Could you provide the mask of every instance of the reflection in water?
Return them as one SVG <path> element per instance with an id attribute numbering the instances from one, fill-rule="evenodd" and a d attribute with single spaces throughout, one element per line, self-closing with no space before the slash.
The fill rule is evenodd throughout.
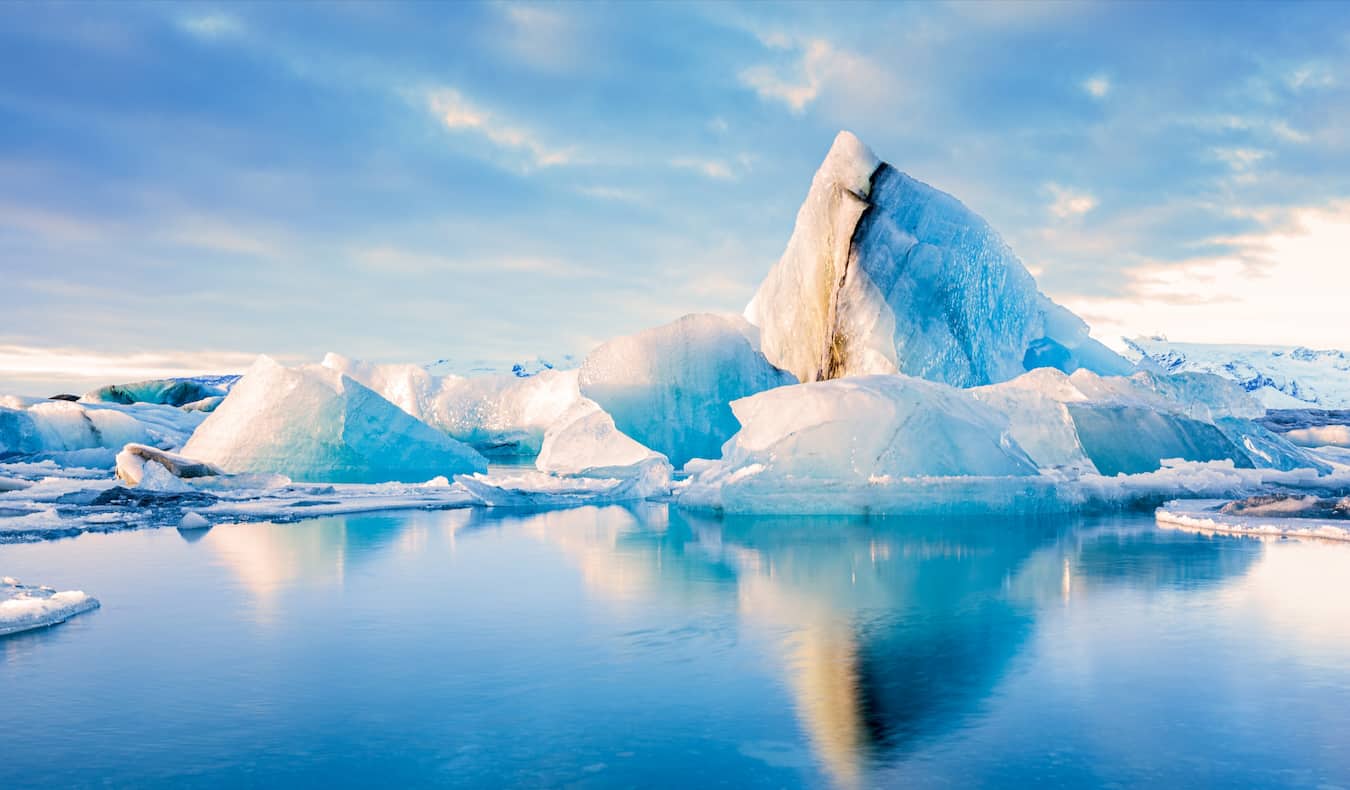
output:
<path id="1" fill-rule="evenodd" d="M 301 581 L 308 585 L 341 587 L 349 566 L 357 567 L 387 551 L 422 552 L 431 549 L 434 537 L 443 539 L 451 551 L 456 533 L 468 524 L 468 511 L 363 514 L 328 517 L 305 523 L 303 529 L 287 524 L 220 525 L 209 530 L 195 530 L 201 535 L 184 537 L 193 541 L 210 538 L 204 541 L 239 578 L 260 604 L 265 604 L 283 588 Z"/>
<path id="2" fill-rule="evenodd" d="M 1104 586 L 1189 587 L 1211 583 L 1247 571 L 1260 550 L 1221 550 L 1216 542 L 1172 538 L 1146 526 L 1123 527 L 1107 519 L 1091 530 L 1063 520 L 991 519 L 707 518 L 648 504 L 636 508 L 582 509 L 518 516 L 530 533 L 555 544 L 580 568 L 590 590 L 612 601 L 732 599 L 744 619 L 782 632 L 781 660 L 803 729 L 832 779 L 841 786 L 857 786 L 870 764 L 901 759 L 923 739 L 932 739 L 958 728 L 976 715 L 1029 637 L 1037 608 L 1050 601 L 1063 605 Z"/>
<path id="3" fill-rule="evenodd" d="M 346 575 L 368 560 L 393 552 L 455 552 L 455 540 L 478 530 L 518 530 L 557 550 L 579 570 L 588 591 L 610 604 L 637 609 L 654 603 L 724 607 L 755 628 L 775 635 L 780 665 L 803 731 L 828 775 L 840 786 L 858 786 L 869 769 L 901 760 L 932 740 L 960 729 L 979 716 L 1034 631 L 1038 610 L 1071 605 L 1106 588 L 1193 589 L 1246 573 L 1261 554 L 1260 544 L 1157 531 L 1136 519 L 1098 519 L 1087 525 L 1070 521 L 1013 519 L 708 518 L 652 504 L 537 512 L 471 510 L 336 517 L 307 524 L 215 528 L 204 541 L 263 604 L 288 584 L 343 586 Z M 1298 573 L 1272 569 L 1278 578 L 1252 577 L 1264 592 Z"/>

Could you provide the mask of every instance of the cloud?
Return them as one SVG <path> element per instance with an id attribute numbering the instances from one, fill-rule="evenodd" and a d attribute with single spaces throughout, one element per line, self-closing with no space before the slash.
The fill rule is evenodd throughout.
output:
<path id="1" fill-rule="evenodd" d="M 376 246 L 358 250 L 355 255 L 356 262 L 365 269 L 388 273 L 417 274 L 432 272 L 451 272 L 465 274 L 479 274 L 490 271 L 558 277 L 581 277 L 596 274 L 593 270 L 558 258 L 522 255 L 503 255 L 482 259 L 458 258 L 439 254 L 388 246 Z"/>
<path id="2" fill-rule="evenodd" d="M 243 24 L 235 17 L 222 13 L 214 12 L 202 16 L 186 17 L 180 20 L 179 25 L 185 31 L 200 38 L 211 39 L 216 39 L 243 33 Z"/>
<path id="3" fill-rule="evenodd" d="M 784 64 L 775 65 L 761 64 L 743 70 L 739 76 L 741 83 L 755 91 L 762 100 L 783 102 L 794 114 L 802 114 L 827 88 L 836 87 L 850 91 L 871 90 L 886 81 L 884 73 L 873 63 L 857 53 L 840 50 L 827 40 L 815 38 L 797 42 L 782 34 L 760 36 L 761 41 L 768 49 L 793 52 L 796 59 Z"/>
<path id="4" fill-rule="evenodd" d="M 6 390 L 14 386 L 35 394 L 69 385 L 89 387 L 148 379 L 242 372 L 255 360 L 256 353 L 236 351 L 212 351 L 192 352 L 170 351 L 108 352 L 86 348 L 16 345 L 0 345 L 0 381 L 7 385 Z"/>
<path id="5" fill-rule="evenodd" d="M 1088 193 L 1067 188 L 1054 183 L 1048 183 L 1046 187 L 1053 199 L 1049 209 L 1050 213 L 1060 219 L 1067 219 L 1079 217 L 1093 210 L 1098 204 L 1096 198 Z"/>
<path id="6" fill-rule="evenodd" d="M 1257 163 L 1268 156 L 1268 152 L 1263 150 L 1239 147 L 1216 147 L 1212 152 L 1216 158 L 1226 163 L 1233 171 L 1244 171 L 1248 170 Z"/>
<path id="7" fill-rule="evenodd" d="M 1063 298 L 1059 300 L 1093 324 L 1093 334 L 1104 339 L 1162 333 L 1176 341 L 1325 346 L 1331 345 L 1350 350 L 1350 325 L 1345 320 L 1345 294 L 1350 292 L 1350 268 L 1346 250 L 1350 250 L 1350 202 L 1327 207 L 1311 207 L 1293 210 L 1289 225 L 1256 234 L 1212 240 L 1215 245 L 1232 245 L 1232 253 L 1177 262 L 1154 262 L 1128 270 L 1129 282 L 1122 295 L 1104 298 Z"/>
<path id="8" fill-rule="evenodd" d="M 438 88 L 429 92 L 426 99 L 428 107 L 446 129 L 456 132 L 469 132 L 479 135 L 500 149 L 525 156 L 529 165 L 536 167 L 549 167 L 576 164 L 578 159 L 575 149 L 554 147 L 545 143 L 534 133 L 501 119 L 493 112 L 471 102 L 454 89 Z"/>
<path id="9" fill-rule="evenodd" d="M 1113 86 L 1110 80 L 1106 75 L 1098 74 L 1090 77 L 1082 83 L 1082 89 L 1095 99 L 1104 99 L 1111 91 Z"/>
<path id="10" fill-rule="evenodd" d="M 678 157 L 670 161 L 671 166 L 680 169 L 686 169 L 696 171 L 708 178 L 716 180 L 733 180 L 737 177 L 730 164 L 722 160 L 693 157 Z"/>

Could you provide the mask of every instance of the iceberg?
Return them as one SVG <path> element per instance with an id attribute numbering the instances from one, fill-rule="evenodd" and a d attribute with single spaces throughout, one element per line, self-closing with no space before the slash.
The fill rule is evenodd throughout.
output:
<path id="1" fill-rule="evenodd" d="M 81 465 L 112 466 L 114 454 L 130 442 L 165 448 L 180 447 L 202 421 L 205 415 L 169 406 L 150 404 L 121 405 L 53 400 L 25 401 L 9 397 L 0 408 L 0 458 L 24 457 L 38 460 L 50 458 Z"/>
<path id="2" fill-rule="evenodd" d="M 746 319 L 761 330 L 763 352 L 770 362 L 806 382 L 880 373 L 899 373 L 964 387 L 1005 381 L 1035 367 L 1052 366 L 1068 372 L 1083 368 L 1110 375 L 1128 374 L 1134 366 L 1088 336 L 1088 327 L 1079 318 L 1041 293 L 1021 261 L 983 219 L 952 197 L 879 161 L 853 134 L 841 130 L 815 176 L 783 256 L 768 275 L 745 310 Z"/>
<path id="3" fill-rule="evenodd" d="M 147 380 L 124 384 L 107 385 L 87 393 L 79 399 L 84 402 L 111 403 L 126 405 L 137 403 L 161 404 L 182 407 L 205 402 L 215 404 L 227 393 L 239 376 L 225 376 L 187 377 Z"/>
<path id="4" fill-rule="evenodd" d="M 528 375 L 511 373 L 465 377 L 454 375 L 435 376 L 424 367 L 410 364 L 372 364 L 329 353 L 322 362 L 323 366 L 340 372 L 371 388 L 409 414 L 488 455 L 497 456 L 529 456 L 539 453 L 546 429 L 580 399 L 577 387 L 577 371 L 545 369 Z"/>
<path id="5" fill-rule="evenodd" d="M 718 458 L 721 447 L 740 427 L 730 405 L 733 400 L 795 382 L 792 375 L 771 365 L 758 348 L 757 331 L 739 316 L 692 314 L 660 327 L 605 342 L 586 357 L 578 373 L 579 391 L 610 415 L 619 431 L 644 446 L 664 455 L 678 468 L 694 458 Z"/>
<path id="6" fill-rule="evenodd" d="M 363 483 L 424 480 L 437 476 L 486 471 L 486 461 L 478 452 L 417 420 L 369 388 L 335 370 L 316 365 L 287 368 L 264 356 L 259 358 L 195 432 L 181 451 L 184 456 L 212 465 L 228 473 L 274 473 L 309 482 Z"/>
<path id="7" fill-rule="evenodd" d="M 866 512 L 869 494 L 893 481 L 926 478 L 1035 479 L 1038 467 L 1010 436 L 1007 418 L 964 391 L 921 379 L 893 374 L 855 377 L 783 387 L 735 401 L 730 405 L 743 428 L 726 444 L 720 461 L 691 464 L 692 479 L 679 493 L 682 505 L 748 512 Z"/>
<path id="8" fill-rule="evenodd" d="M 74 616 L 100 607 L 99 600 L 81 591 L 57 591 L 51 587 L 25 585 L 11 577 L 2 577 L 0 581 L 0 637 L 20 632 L 54 625 L 65 621 Z"/>
<path id="9" fill-rule="evenodd" d="M 612 417 L 593 401 L 583 398 L 546 431 L 541 450 L 534 463 L 539 471 L 564 475 L 610 477 L 629 477 L 638 467 L 655 462 L 669 464 L 665 457 L 645 446 L 618 430 Z"/>

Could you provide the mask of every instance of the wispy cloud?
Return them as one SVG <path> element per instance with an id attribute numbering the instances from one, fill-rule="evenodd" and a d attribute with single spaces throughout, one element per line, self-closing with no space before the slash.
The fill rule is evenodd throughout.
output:
<path id="1" fill-rule="evenodd" d="M 789 52 L 795 56 L 790 62 L 776 65 L 760 64 L 743 70 L 739 76 L 741 83 L 755 91 L 762 99 L 784 103 L 794 114 L 801 114 L 832 84 L 848 85 L 850 89 L 875 83 L 882 75 L 875 65 L 859 54 L 839 49 L 826 39 L 814 38 L 798 42 L 782 34 L 762 35 L 760 40 L 768 49 Z"/>
<path id="2" fill-rule="evenodd" d="M 1095 99 L 1104 99 L 1111 91 L 1113 87 L 1111 80 L 1105 74 L 1095 74 L 1083 81 L 1082 86 L 1083 90 L 1090 96 Z"/>
<path id="3" fill-rule="evenodd" d="M 1050 183 L 1045 186 L 1053 199 L 1049 207 L 1050 213 L 1060 219 L 1069 219 L 1079 217 L 1093 210 L 1098 204 L 1097 198 L 1086 192 L 1069 188 L 1054 183 Z"/>
<path id="4" fill-rule="evenodd" d="M 719 159 L 692 157 L 678 157 L 670 160 L 670 165 L 675 168 L 691 170 L 699 173 L 708 178 L 716 180 L 733 180 L 738 178 L 731 165 L 727 162 Z"/>
<path id="5" fill-rule="evenodd" d="M 237 17 L 218 12 L 213 12 L 204 15 L 184 17 L 179 22 L 180 28 L 192 35 L 207 39 L 214 39 L 241 34 L 244 30 L 243 25 Z"/>
<path id="6" fill-rule="evenodd" d="M 368 270 L 390 273 L 417 274 L 432 272 L 449 272 L 472 274 L 490 271 L 558 277 L 579 277 L 595 274 L 591 269 L 559 258 L 539 256 L 505 254 L 488 258 L 461 258 L 435 253 L 389 246 L 376 246 L 358 250 L 355 256 L 357 263 Z"/>
<path id="7" fill-rule="evenodd" d="M 19 345 L 0 345 L 0 379 L 8 381 L 34 381 L 62 377 L 69 377 L 106 383 L 120 383 L 138 380 L 222 373 L 236 373 L 246 369 L 256 357 L 255 353 L 232 351 L 181 352 L 177 351 L 108 352 L 84 348 Z"/>
<path id="8" fill-rule="evenodd" d="M 578 159 L 576 149 L 549 145 L 533 132 L 505 120 L 496 113 L 470 101 L 457 91 L 450 88 L 438 88 L 427 93 L 427 105 L 445 128 L 451 131 L 473 133 L 487 140 L 496 147 L 525 157 L 527 164 L 536 167 L 548 167 L 575 164 Z"/>

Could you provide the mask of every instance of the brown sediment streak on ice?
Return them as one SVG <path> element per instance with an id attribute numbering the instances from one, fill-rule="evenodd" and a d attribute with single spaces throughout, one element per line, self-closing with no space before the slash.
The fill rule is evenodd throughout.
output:
<path id="1" fill-rule="evenodd" d="M 827 317 L 827 341 L 822 351 L 822 361 L 815 380 L 828 380 L 842 377 L 847 367 L 849 338 L 838 326 L 838 314 L 839 300 L 851 270 L 850 265 L 854 257 L 853 252 L 859 233 L 874 205 L 868 197 L 844 188 L 845 193 L 864 205 L 849 234 L 848 243 L 842 255 L 838 256 L 839 266 L 838 278 L 832 289 Z M 868 196 L 872 193 L 878 175 L 890 166 L 881 161 L 869 177 Z"/>

